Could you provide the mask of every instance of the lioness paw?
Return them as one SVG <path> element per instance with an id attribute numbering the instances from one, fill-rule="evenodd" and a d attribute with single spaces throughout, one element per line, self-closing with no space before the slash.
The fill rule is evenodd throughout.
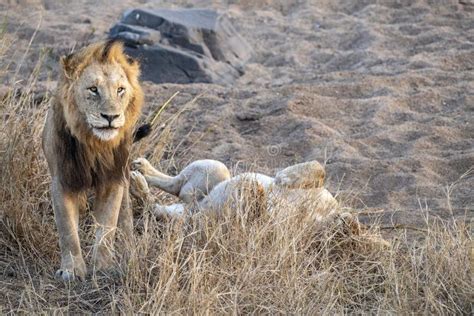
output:
<path id="1" fill-rule="evenodd" d="M 145 178 L 140 172 L 136 171 L 132 171 L 130 174 L 130 193 L 136 198 L 137 198 L 141 200 L 146 200 L 150 192 L 149 187 Z"/>
<path id="2" fill-rule="evenodd" d="M 132 161 L 132 169 L 135 170 L 139 171 L 144 175 L 149 175 L 151 174 L 153 169 L 154 169 L 150 162 L 147 159 L 143 158 L 139 158 Z"/>

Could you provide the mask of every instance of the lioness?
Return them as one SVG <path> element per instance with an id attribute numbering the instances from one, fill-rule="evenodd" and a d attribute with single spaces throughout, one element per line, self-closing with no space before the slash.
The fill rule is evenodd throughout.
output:
<path id="1" fill-rule="evenodd" d="M 143 102 L 143 93 L 138 80 L 139 74 L 139 64 L 124 54 L 122 43 L 108 41 L 91 45 L 60 59 L 62 69 L 55 96 L 48 112 L 43 132 L 43 148 L 52 178 L 51 193 L 61 252 L 61 266 L 55 276 L 63 280 L 85 279 L 86 267 L 81 251 L 78 230 L 79 207 L 85 199 L 85 195 L 88 189 L 95 189 L 95 201 L 93 209 L 94 220 L 97 224 L 96 239 L 93 249 L 94 269 L 107 269 L 111 263 L 111 252 L 117 221 L 124 229 L 126 234 L 132 234 L 132 220 L 128 194 L 129 178 L 129 152 L 132 141 L 133 129 L 140 113 Z"/>
<path id="2" fill-rule="evenodd" d="M 171 177 L 156 170 L 146 158 L 138 158 L 132 162 L 132 168 L 136 170 L 132 172 L 132 191 L 139 200 L 147 200 L 150 192 L 148 186 L 154 186 L 179 197 L 184 204 L 179 203 L 170 205 L 163 205 L 155 204 L 154 212 L 158 215 L 182 215 L 186 207 L 196 202 L 191 208 L 195 210 L 221 210 L 225 205 L 239 197 L 242 187 L 249 185 L 259 192 L 264 193 L 269 211 L 276 204 L 283 201 L 294 206 L 299 205 L 314 209 L 313 216 L 316 220 L 321 220 L 334 212 L 337 208 L 338 203 L 329 191 L 324 188 L 325 171 L 323 166 L 316 161 L 311 161 L 290 166 L 280 171 L 273 177 L 258 173 L 243 173 L 230 178 L 229 170 L 221 162 L 213 160 L 200 160 L 192 162 L 175 177 Z"/>

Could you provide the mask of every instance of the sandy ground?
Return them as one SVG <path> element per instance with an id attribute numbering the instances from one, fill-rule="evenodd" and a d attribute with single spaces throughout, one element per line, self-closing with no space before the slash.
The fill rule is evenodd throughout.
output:
<path id="1" fill-rule="evenodd" d="M 244 76 L 231 86 L 204 84 L 181 85 L 144 83 L 148 107 L 156 107 L 178 90 L 180 94 L 163 118 L 180 111 L 180 106 L 202 93 L 198 101 L 180 116 L 170 148 L 176 148 L 176 157 L 184 163 L 199 158 L 214 158 L 238 169 L 252 168 L 258 171 L 271 173 L 290 164 L 315 159 L 326 163 L 328 186 L 345 204 L 359 209 L 384 210 L 383 222 L 423 224 L 422 209 L 429 209 L 432 215 L 442 217 L 472 215 L 474 208 L 474 176 L 464 176 L 474 165 L 474 5 L 468 1 L 388 1 L 249 1 L 105 1 L 97 5 L 95 1 L 26 1 L 2 0 L 0 6 L 1 16 L 7 16 L 7 31 L 15 41 L 10 53 L 19 64 L 24 55 L 25 60 L 17 78 L 10 76 L 3 86 L 4 91 L 15 80 L 24 79 L 32 69 L 41 51 L 45 57 L 37 90 L 43 92 L 54 88 L 58 57 L 74 48 L 106 37 L 106 33 L 125 9 L 133 7 L 211 7 L 227 13 L 236 27 L 255 50 Z M 34 38 L 29 53 L 23 55 L 33 34 Z M 454 183 L 450 195 L 447 199 L 448 186 Z"/>

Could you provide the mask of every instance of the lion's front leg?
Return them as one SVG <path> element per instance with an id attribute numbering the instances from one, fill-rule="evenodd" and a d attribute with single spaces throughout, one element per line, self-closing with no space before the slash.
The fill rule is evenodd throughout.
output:
<path id="1" fill-rule="evenodd" d="M 108 184 L 96 189 L 96 199 L 94 207 L 94 216 L 96 224 L 96 238 L 93 250 L 93 254 L 94 270 L 104 270 L 109 268 L 112 263 L 113 255 L 113 245 L 116 228 L 124 191 L 124 184 Z"/>
<path id="2" fill-rule="evenodd" d="M 58 230 L 61 255 L 61 267 L 56 273 L 56 277 L 65 281 L 71 281 L 77 278 L 84 280 L 86 271 L 86 266 L 81 251 L 78 233 L 79 207 L 81 196 L 77 193 L 70 193 L 65 191 L 61 185 L 57 177 L 53 177 L 52 184 L 52 199 L 56 225 Z"/>
<path id="3" fill-rule="evenodd" d="M 124 186 L 124 191 L 121 205 L 118 220 L 118 227 L 121 231 L 121 235 L 127 240 L 131 239 L 133 235 L 133 214 L 132 209 L 130 203 L 130 181 L 125 181 Z"/>

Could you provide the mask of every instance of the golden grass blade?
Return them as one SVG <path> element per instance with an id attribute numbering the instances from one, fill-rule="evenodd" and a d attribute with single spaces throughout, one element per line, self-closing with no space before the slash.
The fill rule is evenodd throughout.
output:
<path id="1" fill-rule="evenodd" d="M 170 103 L 180 92 L 181 91 L 177 91 L 162 105 L 154 115 L 152 119 L 149 124 L 152 126 L 153 126 L 157 119 L 164 110 Z"/>

